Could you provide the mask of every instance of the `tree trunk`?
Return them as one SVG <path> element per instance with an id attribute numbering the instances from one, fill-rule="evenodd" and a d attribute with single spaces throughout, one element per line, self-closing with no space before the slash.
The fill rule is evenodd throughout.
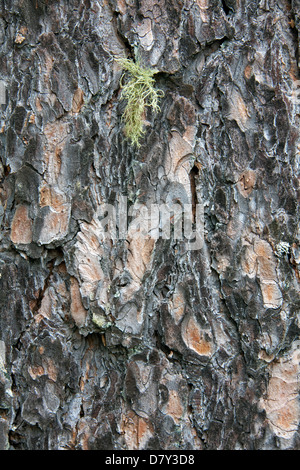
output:
<path id="1" fill-rule="evenodd" d="M 299 337 L 299 123 L 300 107 L 299 56 L 300 0 L 61 0 L 2 0 L 0 18 L 1 78 L 1 175 L 0 298 L 0 448 L 5 449 L 98 449 L 132 450 L 143 449 L 300 449 L 299 430 L 300 411 L 298 398 L 300 346 Z M 140 148 L 133 145 L 124 132 L 122 86 L 129 78 L 115 58 L 126 57 L 153 71 L 156 89 L 164 92 L 158 113 L 146 107 Z M 185 236 L 144 234 L 133 209 L 160 206 L 166 203 L 193 210 L 193 228 L 201 227 L 201 246 L 195 246 Z M 114 218 L 107 215 L 110 207 L 116 218 L 116 233 L 104 223 L 114 223 Z"/>

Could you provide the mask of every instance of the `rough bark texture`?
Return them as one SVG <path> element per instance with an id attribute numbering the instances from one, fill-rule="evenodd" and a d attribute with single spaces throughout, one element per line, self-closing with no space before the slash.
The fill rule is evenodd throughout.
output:
<path id="1" fill-rule="evenodd" d="M 295 99 L 295 84 L 299 78 L 300 0 L 61 0 L 2 0 L 0 20 L 0 78 L 6 83 L 6 104 L 1 105 L 0 269 L 0 448 L 8 449 L 300 449 L 299 430 L 299 240 L 299 100 Z M 187 250 L 184 241 L 168 239 L 153 240 L 129 232 L 126 240 L 101 241 L 99 213 L 103 203 L 115 204 L 119 195 L 127 196 L 131 204 L 172 200 L 204 203 L 205 238 L 202 250 Z M 125 139 L 121 117 L 124 104 L 120 98 L 121 70 L 113 57 L 138 57 L 145 66 L 158 69 L 157 86 L 164 91 L 159 114 L 146 113 L 146 133 L 138 151 Z"/>

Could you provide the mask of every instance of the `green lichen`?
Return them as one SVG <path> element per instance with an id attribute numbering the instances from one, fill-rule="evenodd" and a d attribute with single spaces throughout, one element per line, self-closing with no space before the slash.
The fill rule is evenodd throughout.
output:
<path id="1" fill-rule="evenodd" d="M 106 317 L 94 312 L 93 312 L 92 316 L 92 320 L 93 322 L 98 328 L 103 330 L 109 328 L 112 324 L 111 322 L 107 321 L 107 319 Z"/>
<path id="2" fill-rule="evenodd" d="M 150 107 L 155 112 L 159 111 L 159 99 L 164 95 L 163 91 L 155 88 L 155 82 L 154 75 L 159 71 L 149 69 L 142 67 L 138 60 L 136 63 L 132 59 L 122 58 L 116 60 L 122 67 L 125 71 L 121 79 L 121 84 L 122 92 L 121 96 L 127 103 L 122 118 L 124 122 L 124 129 L 126 137 L 131 141 L 131 144 L 140 147 L 140 140 L 145 132 L 144 125 L 144 120 L 146 107 Z M 125 84 L 123 81 L 126 75 Z"/>

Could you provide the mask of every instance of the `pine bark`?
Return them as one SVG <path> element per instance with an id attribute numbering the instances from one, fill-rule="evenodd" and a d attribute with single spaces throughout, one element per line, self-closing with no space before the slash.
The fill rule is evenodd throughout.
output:
<path id="1" fill-rule="evenodd" d="M 1 104 L 0 162 L 0 448 L 25 450 L 176 449 L 210 450 L 215 449 L 299 449 L 299 327 L 299 153 L 299 54 L 300 0 L 27 0 L 2 0 L 0 19 L 0 78 L 5 85 L 5 102 Z M 190 250 L 184 240 L 145 237 L 129 230 L 125 238 L 101 240 L 101 210 L 106 203 L 116 206 L 121 195 L 132 205 L 174 201 L 204 206 L 204 239 L 202 249 Z M 115 58 L 123 56 L 139 61 L 146 67 L 156 69 L 156 87 L 164 91 L 159 113 L 145 112 L 145 132 L 139 149 L 132 146 L 124 134 L 121 70 Z"/>

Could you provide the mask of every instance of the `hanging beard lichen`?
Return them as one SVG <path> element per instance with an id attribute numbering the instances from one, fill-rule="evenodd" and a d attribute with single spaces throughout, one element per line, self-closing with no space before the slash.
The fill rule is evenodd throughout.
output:
<path id="1" fill-rule="evenodd" d="M 153 77 L 158 71 L 144 68 L 138 62 L 136 63 L 131 59 L 122 58 L 116 60 L 129 75 L 128 80 L 122 85 L 122 81 L 125 74 L 122 76 L 121 81 L 122 92 L 121 97 L 125 99 L 127 102 L 122 118 L 124 122 L 124 129 L 126 137 L 131 141 L 132 145 L 140 146 L 140 140 L 145 131 L 143 127 L 143 120 L 146 107 L 151 107 L 154 112 L 158 112 L 159 108 L 158 101 L 164 95 L 163 91 L 154 88 L 155 80 Z"/>

